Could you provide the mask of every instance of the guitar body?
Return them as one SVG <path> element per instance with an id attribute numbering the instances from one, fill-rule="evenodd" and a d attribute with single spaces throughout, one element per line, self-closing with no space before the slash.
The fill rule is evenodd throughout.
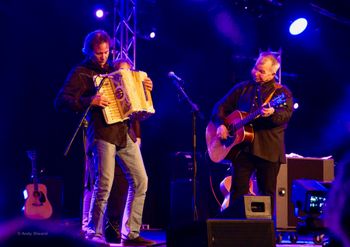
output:
<path id="1" fill-rule="evenodd" d="M 39 219 L 47 219 L 51 217 L 52 213 L 52 207 L 48 199 L 47 198 L 47 189 L 45 185 L 43 184 L 28 184 L 26 187 L 26 192 L 27 190 L 28 197 L 25 202 L 24 213 L 27 218 L 38 220 Z"/>
<path id="2" fill-rule="evenodd" d="M 38 180 L 36 160 L 36 152 L 33 150 L 28 150 L 27 153 L 29 158 L 32 162 L 32 172 L 33 184 L 29 184 L 26 186 L 27 198 L 25 198 L 24 214 L 27 218 L 37 220 L 41 220 L 50 218 L 52 214 L 52 207 L 47 197 L 47 187 L 43 184 L 39 183 Z"/>
<path id="3" fill-rule="evenodd" d="M 217 136 L 216 131 L 218 130 L 212 122 L 209 123 L 206 129 L 206 140 L 209 156 L 213 162 L 218 163 L 225 159 L 228 154 L 231 150 L 234 147 L 241 143 L 248 142 L 252 142 L 254 138 L 254 134 L 253 129 L 249 125 L 241 127 L 242 128 L 235 129 L 235 125 L 243 120 L 248 114 L 248 113 L 236 110 L 229 115 L 225 120 L 225 124 L 228 128 L 230 135 L 226 140 L 223 140 Z"/>

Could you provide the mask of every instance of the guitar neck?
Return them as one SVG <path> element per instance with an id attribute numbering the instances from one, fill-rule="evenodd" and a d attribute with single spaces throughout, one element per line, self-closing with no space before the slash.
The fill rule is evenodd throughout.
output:
<path id="1" fill-rule="evenodd" d="M 27 153 L 28 157 L 31 161 L 32 165 L 32 178 L 34 187 L 34 191 L 38 191 L 38 179 L 37 170 L 36 155 L 36 151 L 34 150 L 28 150 Z"/>
<path id="2" fill-rule="evenodd" d="M 235 125 L 236 129 L 242 128 L 244 126 L 251 122 L 257 117 L 258 117 L 261 111 L 262 107 L 261 107 L 255 111 L 251 113 L 246 117 L 239 122 Z"/>
<path id="3" fill-rule="evenodd" d="M 37 168 L 36 161 L 34 160 L 32 160 L 32 178 L 34 187 L 34 191 L 38 191 L 38 183 Z"/>
<path id="4" fill-rule="evenodd" d="M 251 122 L 256 118 L 259 116 L 261 111 L 264 106 L 260 106 L 258 109 L 251 113 L 235 125 L 236 129 L 242 128 L 242 127 Z M 274 107 L 285 104 L 285 96 L 282 92 L 282 94 L 272 100 L 269 104 L 270 107 Z"/>

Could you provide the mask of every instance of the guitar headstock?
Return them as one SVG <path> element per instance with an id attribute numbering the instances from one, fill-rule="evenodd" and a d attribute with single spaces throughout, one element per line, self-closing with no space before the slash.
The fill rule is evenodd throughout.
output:
<path id="1" fill-rule="evenodd" d="M 36 150 L 28 150 L 26 151 L 27 153 L 28 158 L 32 161 L 35 161 L 37 158 L 37 154 Z"/>
<path id="2" fill-rule="evenodd" d="M 284 93 L 281 93 L 281 94 L 271 100 L 270 105 L 270 106 L 275 107 L 281 107 L 285 105 L 286 105 L 286 97 Z"/>

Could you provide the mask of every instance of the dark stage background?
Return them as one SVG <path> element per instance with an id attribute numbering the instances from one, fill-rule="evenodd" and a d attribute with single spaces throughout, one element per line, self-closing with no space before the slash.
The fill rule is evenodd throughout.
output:
<path id="1" fill-rule="evenodd" d="M 210 163 L 206 158 L 205 131 L 213 105 L 238 81 L 249 78 L 250 70 L 259 51 L 270 49 L 275 50 L 282 49 L 282 82 L 290 88 L 300 106 L 295 112 L 286 134 L 287 153 L 293 152 L 304 156 L 317 157 L 333 155 L 336 162 L 342 159 L 349 146 L 350 118 L 348 107 L 350 103 L 349 71 L 350 41 L 349 3 L 345 1 L 287 1 L 169 0 L 164 1 L 144 0 L 139 2 L 138 14 L 139 36 L 137 43 L 137 68 L 148 72 L 154 83 L 153 97 L 156 114 L 142 123 L 142 150 L 149 177 L 149 190 L 145 207 L 144 222 L 156 227 L 164 227 L 168 223 L 170 183 L 172 170 L 176 164 L 173 154 L 177 152 L 192 152 L 192 116 L 190 108 L 184 100 L 179 99 L 176 89 L 167 76 L 168 72 L 172 71 L 185 80 L 185 90 L 194 102 L 198 104 L 204 117 L 197 120 L 197 140 L 200 157 L 198 167 L 202 191 L 208 193 L 198 203 L 216 211 L 218 207 L 210 192 L 208 184 L 208 173 L 212 174 L 215 181 L 219 181 L 226 167 Z M 81 51 L 85 34 L 98 28 L 105 29 L 112 35 L 113 19 L 113 1 L 61 0 L 43 1 L 4 0 L 0 2 L 1 48 L 1 91 L 2 115 L 0 123 L 0 218 L 4 220 L 20 215 L 23 202 L 22 190 L 30 181 L 31 162 L 24 151 L 35 148 L 38 152 L 38 164 L 43 173 L 43 178 L 55 184 L 63 183 L 61 217 L 80 217 L 83 165 L 81 132 L 75 141 L 67 158 L 63 157 L 64 150 L 81 117 L 56 112 L 53 105 L 55 96 L 71 67 L 84 58 Z M 289 36 L 288 27 L 292 18 L 299 17 L 299 13 L 308 17 L 309 25 L 305 32 L 298 36 Z M 110 14 L 103 20 L 96 20 L 92 12 L 99 3 L 108 8 Z M 156 39 L 150 40 L 142 37 L 152 27 L 156 29 Z M 312 7 L 316 5 L 336 14 L 338 18 Z"/>

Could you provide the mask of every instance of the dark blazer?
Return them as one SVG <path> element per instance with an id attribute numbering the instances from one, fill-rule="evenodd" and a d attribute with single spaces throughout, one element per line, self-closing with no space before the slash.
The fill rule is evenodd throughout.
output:
<path id="1" fill-rule="evenodd" d="M 247 112 L 251 112 L 257 109 L 263 104 L 270 94 L 274 92 L 273 98 L 283 93 L 286 98 L 286 102 L 284 106 L 275 108 L 275 112 L 271 116 L 256 118 L 251 124 L 254 130 L 254 142 L 238 146 L 243 150 L 263 159 L 273 162 L 279 162 L 283 163 L 286 161 L 285 154 L 284 135 L 287 124 L 292 115 L 293 109 L 293 101 L 292 94 L 288 88 L 279 84 L 278 84 L 273 80 L 260 85 L 253 81 L 246 81 L 239 83 L 232 88 L 215 106 L 212 113 L 212 120 L 217 127 L 222 124 L 224 124 L 225 118 L 234 111 L 237 110 Z"/>

